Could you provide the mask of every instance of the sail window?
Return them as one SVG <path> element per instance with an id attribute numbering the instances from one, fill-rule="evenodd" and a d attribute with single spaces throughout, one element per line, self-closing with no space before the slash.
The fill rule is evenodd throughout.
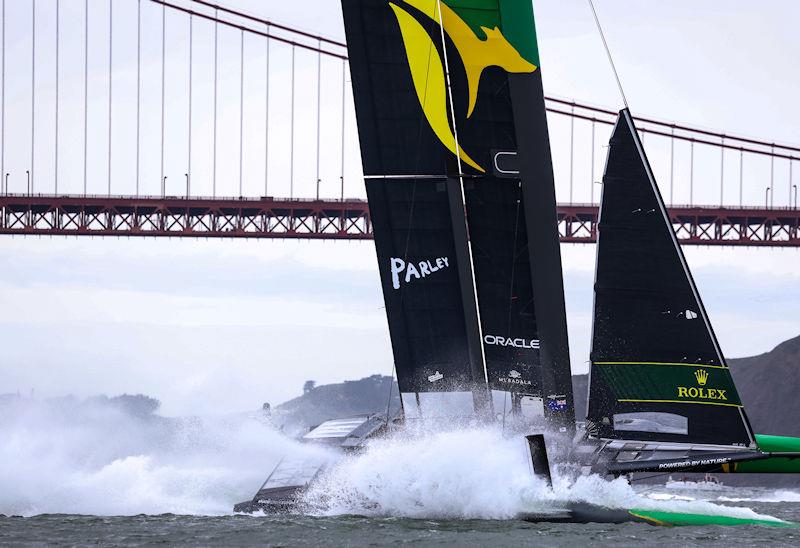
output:
<path id="1" fill-rule="evenodd" d="M 418 393 L 405 393 L 401 395 L 406 418 L 466 417 L 475 415 L 473 392 L 420 392 Z"/>
<path id="2" fill-rule="evenodd" d="M 688 435 L 688 421 L 687 417 L 671 413 L 653 412 L 636 412 L 632 413 L 626 413 L 614 414 L 613 418 L 614 422 L 614 430 L 619 431 L 630 431 L 684 435 Z"/>
<path id="3" fill-rule="evenodd" d="M 691 310 L 687 309 L 684 314 L 684 317 L 688 320 L 692 320 L 697 318 L 698 314 L 695 312 Z"/>

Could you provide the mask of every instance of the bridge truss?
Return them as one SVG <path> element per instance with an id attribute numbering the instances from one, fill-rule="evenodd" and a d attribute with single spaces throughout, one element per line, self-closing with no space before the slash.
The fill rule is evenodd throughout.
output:
<path id="1" fill-rule="evenodd" d="M 312 200 L 265 198 L 143 197 L 109 196 L 70 196 L 9 194 L 0 196 L 0 234 L 13 235 L 122 236 L 212 238 L 236 238 L 364 240 L 373 238 L 368 204 L 362 200 Z M 682 244 L 707 245 L 800 247 L 800 210 L 775 208 L 728 208 L 693 206 L 675 206 L 669 210 L 676 233 Z M 558 209 L 558 227 L 561 241 L 571 243 L 594 243 L 597 235 L 598 206 L 589 204 L 559 204 Z"/>

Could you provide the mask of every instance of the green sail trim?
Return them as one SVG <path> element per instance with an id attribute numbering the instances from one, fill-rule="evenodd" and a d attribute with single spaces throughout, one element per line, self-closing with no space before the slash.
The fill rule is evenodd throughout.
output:
<path id="1" fill-rule="evenodd" d="M 603 381 L 608 385 L 617 401 L 640 402 L 661 402 L 707 404 L 731 406 L 742 406 L 729 371 L 722 366 L 708 366 L 696 364 L 629 362 L 593 362 Z"/>
<path id="2" fill-rule="evenodd" d="M 536 31 L 532 3 L 518 0 L 443 0 L 473 31 L 480 39 L 487 39 L 482 27 L 491 29 L 498 27 L 506 38 L 514 47 L 524 59 L 539 67 L 540 65 Z"/>

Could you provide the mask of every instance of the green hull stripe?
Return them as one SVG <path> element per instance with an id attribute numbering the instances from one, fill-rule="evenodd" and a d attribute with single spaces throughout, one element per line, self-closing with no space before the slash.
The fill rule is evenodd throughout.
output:
<path id="1" fill-rule="evenodd" d="M 610 361 L 604 361 L 602 362 L 592 362 L 596 365 L 652 365 L 675 366 L 685 366 L 697 368 L 700 367 L 705 368 L 728 369 L 726 366 L 712 365 L 700 364 L 684 363 L 662 362 L 632 362 Z"/>
<path id="2" fill-rule="evenodd" d="M 618 399 L 617 402 L 626 402 L 649 403 L 669 403 L 692 404 L 709 405 L 733 407 L 743 407 L 737 404 L 722 403 L 706 401 L 673 400 L 649 399 Z"/>
<path id="3" fill-rule="evenodd" d="M 780 520 L 774 520 L 751 518 L 739 518 L 727 516 L 668 512 L 637 509 L 632 509 L 627 512 L 632 516 L 651 524 L 666 526 L 704 526 L 709 525 L 730 526 L 753 525 L 787 528 L 797 528 L 799 524 Z"/>

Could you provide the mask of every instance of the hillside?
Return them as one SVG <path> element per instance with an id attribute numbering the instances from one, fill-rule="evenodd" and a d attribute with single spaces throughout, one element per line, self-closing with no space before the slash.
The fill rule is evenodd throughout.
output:
<path id="1" fill-rule="evenodd" d="M 399 409 L 399 395 L 396 385 L 390 376 L 373 375 L 359 380 L 313 387 L 302 395 L 281 404 L 275 409 L 275 418 L 287 428 L 305 430 L 328 419 L 366 413 L 387 412 L 387 404 L 390 404 L 390 414 Z"/>
<path id="2" fill-rule="evenodd" d="M 800 387 L 800 336 L 781 343 L 771 351 L 757 356 L 728 360 L 742 401 L 755 431 L 764 434 L 776 434 L 800 437 L 800 399 L 797 392 Z"/>
<path id="3" fill-rule="evenodd" d="M 757 356 L 729 360 L 735 382 L 755 432 L 765 434 L 778 434 L 800 437 L 800 399 L 797 395 L 800 384 L 800 336 L 784 342 L 771 351 Z M 287 425 L 305 428 L 319 423 L 327 419 L 362 413 L 385 412 L 391 386 L 392 395 L 391 404 L 392 412 L 400 406 L 396 385 L 390 377 L 374 375 L 360 380 L 316 387 L 304 394 L 278 406 L 278 414 L 283 416 Z M 573 382 L 576 416 L 580 421 L 586 417 L 588 375 L 574 375 Z"/>

